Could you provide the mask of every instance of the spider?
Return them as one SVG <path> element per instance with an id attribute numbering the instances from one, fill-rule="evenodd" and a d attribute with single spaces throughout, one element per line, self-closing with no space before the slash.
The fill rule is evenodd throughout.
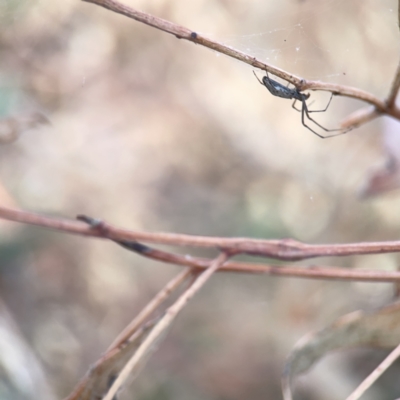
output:
<path id="1" fill-rule="evenodd" d="M 295 110 L 301 112 L 301 119 L 302 125 L 321 138 L 327 138 L 344 134 L 348 132 L 351 128 L 344 130 L 339 128 L 337 129 L 328 129 L 320 124 L 310 116 L 310 113 L 319 112 L 325 112 L 328 108 L 332 100 L 334 93 L 332 92 L 329 100 L 325 108 L 320 110 L 309 110 L 306 102 L 310 96 L 310 93 L 305 94 L 300 92 L 297 88 L 289 88 L 274 80 L 269 78 L 268 73 L 260 80 L 253 70 L 253 72 L 259 82 L 268 89 L 271 94 L 278 97 L 289 99 L 294 99 L 292 106 Z M 333 132 L 342 131 L 341 133 L 324 136 L 318 133 L 305 123 L 305 117 L 326 132 Z M 302 105 L 301 110 L 295 107 L 297 101 L 301 101 Z"/>

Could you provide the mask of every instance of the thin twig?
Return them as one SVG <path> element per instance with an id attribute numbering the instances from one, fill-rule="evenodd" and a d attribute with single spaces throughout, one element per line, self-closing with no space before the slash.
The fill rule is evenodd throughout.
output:
<path id="1" fill-rule="evenodd" d="M 95 4 L 138 21 L 176 36 L 177 38 L 187 40 L 204 46 L 218 52 L 234 58 L 252 66 L 269 72 L 293 84 L 299 91 L 312 90 L 328 91 L 337 95 L 358 99 L 374 106 L 374 110 L 366 117 L 362 118 L 358 118 L 354 115 L 346 120 L 340 125 L 344 128 L 349 128 L 348 121 L 353 120 L 355 128 L 383 114 L 385 114 L 394 118 L 400 120 L 400 108 L 396 107 L 395 101 L 400 85 L 400 63 L 387 98 L 384 102 L 370 93 L 353 87 L 318 81 L 308 80 L 297 76 L 274 66 L 262 62 L 254 57 L 208 38 L 196 32 L 184 27 L 146 13 L 134 9 L 114 0 L 82 0 L 82 1 Z M 400 20 L 400 6 L 399 8 L 399 22 Z"/>
<path id="2" fill-rule="evenodd" d="M 387 108 L 393 108 L 395 105 L 396 100 L 400 86 L 400 62 L 397 67 L 394 79 L 388 96 L 386 102 Z"/>
<path id="3" fill-rule="evenodd" d="M 228 253 L 222 252 L 212 263 L 209 268 L 204 271 L 194 282 L 166 312 L 162 319 L 155 326 L 123 369 L 113 384 L 103 400 L 112 400 L 117 392 L 132 373 L 136 372 L 144 360 L 159 342 L 160 340 L 176 317 L 183 309 L 190 300 L 203 286 L 216 271 L 220 267 L 226 262 L 229 257 Z"/>
<path id="4" fill-rule="evenodd" d="M 303 266 L 298 267 L 289 265 L 270 265 L 241 262 L 226 262 L 219 270 L 223 272 L 237 272 L 244 273 L 263 274 L 275 276 L 292 277 L 314 279 L 377 282 L 400 282 L 400 272 L 379 271 L 369 270 L 351 270 L 337 267 Z M 137 242 L 114 241 L 127 249 L 133 251 L 142 256 L 155 260 L 177 265 L 197 268 L 202 269 L 208 268 L 212 260 L 204 258 L 194 257 L 186 255 L 185 256 L 155 249 Z"/>
<path id="5" fill-rule="evenodd" d="M 186 269 L 180 273 L 169 282 L 167 284 L 145 307 L 137 316 L 118 336 L 108 348 L 107 352 L 119 347 L 125 343 L 135 332 L 149 317 L 183 282 L 193 273 L 193 269 Z"/>
<path id="6" fill-rule="evenodd" d="M 254 57 L 208 38 L 187 28 L 143 12 L 134 9 L 128 6 L 113 0 L 82 0 L 82 1 L 95 4 L 143 23 L 173 35 L 180 39 L 184 39 L 203 46 L 241 61 L 255 67 L 269 72 L 291 83 L 301 91 L 308 90 L 322 90 L 332 92 L 338 95 L 359 99 L 373 105 L 379 110 L 385 110 L 385 103 L 372 94 L 356 88 L 341 85 L 309 80 L 297 76 L 274 66 L 261 62 Z"/>
<path id="7" fill-rule="evenodd" d="M 340 256 L 378 254 L 400 252 L 400 241 L 374 242 L 361 243 L 316 245 L 306 244 L 292 239 L 272 240 L 241 238 L 206 237 L 181 234 L 140 232 L 117 228 L 100 221 L 98 228 L 93 228 L 82 222 L 73 220 L 69 220 L 46 216 L 24 211 L 0 207 L 0 219 L 8 220 L 45 227 L 65 232 L 87 236 L 105 238 L 120 241 L 141 241 L 168 245 L 225 249 L 237 254 L 247 254 L 290 261 L 327 256 Z"/>
<path id="8" fill-rule="evenodd" d="M 375 107 L 367 106 L 368 107 L 361 108 L 352 113 L 342 120 L 340 125 L 342 129 L 346 129 L 351 127 L 353 129 L 364 124 L 373 120 L 382 114 L 378 111 L 377 111 Z"/>
<path id="9" fill-rule="evenodd" d="M 281 69 L 268 64 L 263 63 L 255 58 L 244 53 L 204 37 L 204 36 L 187 28 L 146 13 L 134 9 L 128 6 L 113 0 L 81 0 L 101 6 L 112 11 L 123 15 L 145 24 L 173 35 L 180 39 L 184 39 L 204 46 L 218 52 L 229 56 L 251 65 L 256 68 L 263 69 L 297 86 L 302 85 L 302 79 Z"/>
<path id="10" fill-rule="evenodd" d="M 85 392 L 90 392 L 91 388 L 89 386 L 92 380 L 105 381 L 109 381 L 111 375 L 117 374 L 116 365 L 112 365 L 112 368 L 108 367 L 108 364 L 112 364 L 112 359 L 116 359 L 122 348 L 126 344 L 127 340 L 135 340 L 134 335 L 138 336 L 145 326 L 145 322 L 149 319 L 150 315 L 192 274 L 192 269 L 186 269 L 173 278 L 146 306 L 139 314 L 119 335 L 95 364 L 78 384 L 71 393 L 65 400 L 76 400 L 81 399 Z M 126 348 L 122 351 L 126 352 Z"/>
<path id="11" fill-rule="evenodd" d="M 165 262 L 184 266 L 200 268 L 208 268 L 210 260 L 179 255 L 156 250 L 135 241 L 122 241 L 126 237 L 134 240 L 145 237 L 149 242 L 177 245 L 175 246 L 189 245 L 195 247 L 200 244 L 204 247 L 218 247 L 222 242 L 228 249 L 231 239 L 190 236 L 186 235 L 147 233 L 138 233 L 119 229 L 108 226 L 108 237 L 136 252 L 146 257 Z M 387 282 L 399 281 L 400 272 L 386 272 L 367 270 L 349 270 L 341 268 L 315 266 L 301 267 L 282 265 L 269 265 L 239 262 L 228 262 L 220 269 L 224 271 L 263 274 L 304 278 L 319 279 L 354 280 L 364 281 Z M 99 232 L 80 222 L 69 220 L 58 219 L 31 213 L 25 211 L 13 210 L 0 207 L 0 218 L 16 221 L 59 230 L 59 231 L 94 237 L 104 237 L 104 233 Z M 395 252 L 400 250 L 400 242 L 391 242 L 391 247 L 387 248 L 387 242 L 373 244 L 365 243 L 346 245 L 341 245 L 341 255 L 347 255 L 343 246 L 350 246 L 350 254 L 355 254 L 353 249 L 358 249 L 358 254 L 366 254 L 375 252 L 379 253 L 382 248 Z M 333 245 L 324 245 L 328 248 Z M 336 255 L 332 250 L 331 255 Z"/>
<path id="12" fill-rule="evenodd" d="M 114 377 L 118 375 L 125 364 L 136 351 L 158 321 L 153 320 L 139 327 L 126 344 L 121 348 L 115 348 L 102 355 L 98 361 L 88 370 L 84 377 L 74 389 L 64 400 L 88 400 L 99 399 L 103 394 L 107 392 L 110 387 L 110 383 Z"/>
<path id="13" fill-rule="evenodd" d="M 355 400 L 359 399 L 370 386 L 400 357 L 400 343 L 385 359 L 356 389 L 346 400 Z"/>

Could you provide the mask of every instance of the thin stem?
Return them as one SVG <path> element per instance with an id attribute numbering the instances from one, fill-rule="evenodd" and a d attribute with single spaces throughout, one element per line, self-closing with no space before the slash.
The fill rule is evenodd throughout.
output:
<path id="1" fill-rule="evenodd" d="M 136 351 L 152 329 L 158 321 L 151 321 L 138 328 L 128 342 L 121 348 L 115 348 L 105 353 L 87 372 L 84 377 L 74 389 L 64 400 L 78 400 L 99 399 L 99 393 L 105 393 L 110 388 L 110 381 L 120 372 L 123 365 Z"/>
<path id="2" fill-rule="evenodd" d="M 298 89 L 302 91 L 309 89 L 327 91 L 343 96 L 359 99 L 373 105 L 379 110 L 384 111 L 386 107 L 385 103 L 375 96 L 365 91 L 352 87 L 318 81 L 306 80 L 277 67 L 261 62 L 254 57 L 206 37 L 185 27 L 173 23 L 146 13 L 134 9 L 128 6 L 113 0 L 82 0 L 82 1 L 95 4 L 153 27 L 176 36 L 177 38 L 187 40 L 234 58 L 252 66 L 269 72 L 291 83 Z"/>
<path id="3" fill-rule="evenodd" d="M 89 371 L 77 385 L 71 393 L 65 400 L 76 400 L 81 399 L 85 391 L 90 391 L 91 381 L 96 380 L 96 385 L 100 387 L 100 382 L 104 381 L 109 382 L 111 376 L 120 372 L 117 368 L 118 363 L 112 361 L 121 356 L 121 352 L 126 353 L 129 345 L 126 341 L 134 342 L 139 339 L 142 333 L 146 333 L 145 321 L 150 317 L 151 313 L 163 303 L 193 272 L 191 269 L 186 269 L 173 278 L 146 306 L 139 314 L 119 335 L 95 364 L 91 367 Z"/>
<path id="4" fill-rule="evenodd" d="M 118 336 L 108 348 L 107 352 L 117 348 L 124 344 L 135 332 L 149 317 L 175 290 L 193 273 L 193 269 L 186 269 L 180 273 L 169 282 L 167 284 L 146 306 L 137 316 Z"/>
<path id="5" fill-rule="evenodd" d="M 275 265 L 270 265 L 240 262 L 226 262 L 219 270 L 223 272 L 234 272 L 271 275 L 273 276 L 294 277 L 312 279 L 323 279 L 352 281 L 391 282 L 400 282 L 400 272 L 379 271 L 367 270 L 352 270 L 334 267 L 307 266 Z M 136 242 L 122 242 L 114 241 L 125 248 L 145 257 L 156 260 L 176 265 L 205 269 L 210 265 L 211 259 L 194 257 L 186 255 L 184 256 L 148 247 Z"/>
<path id="6" fill-rule="evenodd" d="M 143 361 L 153 350 L 177 316 L 183 309 L 194 295 L 198 292 L 216 271 L 220 267 L 226 262 L 229 257 L 227 253 L 223 252 L 211 263 L 210 267 L 203 272 L 194 282 L 166 312 L 162 319 L 159 321 L 146 338 L 132 357 L 126 364 L 107 393 L 103 400 L 112 400 L 118 391 L 130 375 L 138 369 L 143 362 Z"/>
<path id="7" fill-rule="evenodd" d="M 353 87 L 318 81 L 308 80 L 304 79 L 272 65 L 261 62 L 257 58 L 205 37 L 198 33 L 184 27 L 154 16 L 134 9 L 114 0 L 82 0 L 82 1 L 95 4 L 153 27 L 174 35 L 178 38 L 190 41 L 239 60 L 252 66 L 271 73 L 293 84 L 299 91 L 314 90 L 328 91 L 337 95 L 348 97 L 360 100 L 374 106 L 374 112 L 367 117 L 354 119 L 354 126 L 358 126 L 375 118 L 380 115 L 385 114 L 394 118 L 400 120 L 400 108 L 396 107 L 395 102 L 400 85 L 400 63 L 399 65 L 389 93 L 385 101 L 381 100 L 370 93 Z M 342 126 L 349 128 L 348 120 Z M 399 28 L 400 26 L 400 5 L 399 7 Z"/>
<path id="8" fill-rule="evenodd" d="M 341 123 L 341 127 L 344 129 L 349 128 L 355 128 L 366 123 L 371 121 L 381 115 L 381 113 L 377 111 L 375 107 L 368 106 L 363 108 L 359 109 L 346 117 Z"/>
<path id="9" fill-rule="evenodd" d="M 393 108 L 395 104 L 398 93 L 400 86 L 400 62 L 397 67 L 394 79 L 390 89 L 386 102 L 386 106 L 389 108 Z"/>
<path id="10" fill-rule="evenodd" d="M 232 253 L 241 254 L 239 253 L 290 261 L 301 260 L 311 258 L 327 256 L 341 256 L 392 253 L 400 251 L 400 241 L 374 242 L 342 244 L 331 244 L 315 245 L 307 244 L 290 239 L 272 240 L 241 238 L 208 237 L 169 233 L 158 233 L 140 232 L 117 228 L 99 221 L 97 227 L 91 227 L 79 221 L 69 220 L 46 216 L 19 210 L 0 207 L 0 218 L 54 229 L 65 232 L 87 236 L 106 238 L 119 241 L 141 241 L 168 245 L 226 249 Z"/>
<path id="11" fill-rule="evenodd" d="M 346 400 L 355 400 L 359 399 L 370 386 L 392 365 L 400 356 L 400 343 L 385 359 L 356 389 Z"/>

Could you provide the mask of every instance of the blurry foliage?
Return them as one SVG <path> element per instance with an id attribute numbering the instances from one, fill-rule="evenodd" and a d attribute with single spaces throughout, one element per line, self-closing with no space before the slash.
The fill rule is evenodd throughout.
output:
<path id="1" fill-rule="evenodd" d="M 0 203 L 67 216 L 85 212 L 131 229 L 164 230 L 196 234 L 274 238 L 291 237 L 316 243 L 396 239 L 400 232 L 399 191 L 362 203 L 357 197 L 357 189 L 370 165 L 382 161 L 379 133 L 387 128 L 382 119 L 336 139 L 321 140 L 302 127 L 299 115 L 284 100 L 273 98 L 257 83 L 250 68 L 97 7 L 74 0 L 66 0 L 5 1 L 0 4 L 0 117 L 18 119 L 25 115 L 43 115 L 51 124 L 34 124 L 11 143 L 0 146 Z M 182 316 L 165 343 L 130 390 L 121 398 L 156 399 L 276 399 L 280 397 L 279 376 L 285 357 L 300 336 L 351 310 L 385 303 L 392 295 L 392 286 L 296 280 L 223 274 L 212 281 Z M 2 297 L 43 367 L 47 380 L 59 399 L 68 393 L 90 365 L 132 317 L 177 269 L 143 260 L 110 243 L 6 224 L 0 230 L 0 288 Z M 299 75 L 356 86 L 383 96 L 396 67 L 398 34 L 392 2 L 354 1 L 255 1 L 250 4 L 243 1 L 147 2 L 130 0 L 126 3 L 222 40 Z M 335 126 L 354 105 L 349 99 L 340 99 L 320 118 L 324 125 Z M 360 377 L 358 360 L 344 384 L 338 367 L 329 369 L 330 378 L 340 394 L 355 386 Z M 398 255 L 375 256 L 374 269 L 396 269 Z M 319 260 L 320 264 L 364 267 L 366 256 L 343 260 Z M 306 389 L 308 398 L 331 399 L 333 394 L 314 384 Z M 11 377 L 1 375 L 0 397 L 18 399 L 18 388 L 2 390 Z M 324 102 L 323 94 L 313 93 L 313 99 Z"/>

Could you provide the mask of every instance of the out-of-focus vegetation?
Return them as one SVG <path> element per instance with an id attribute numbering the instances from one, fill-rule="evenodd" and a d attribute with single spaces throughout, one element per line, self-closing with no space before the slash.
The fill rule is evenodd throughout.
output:
<path id="1" fill-rule="evenodd" d="M 0 144 L 0 204 L 71 217 L 82 212 L 131 229 L 174 231 L 193 234 L 273 238 L 290 237 L 315 243 L 398 239 L 400 231 L 400 192 L 392 192 L 364 202 L 356 195 L 369 168 L 383 161 L 380 138 L 385 129 L 399 129 L 381 119 L 341 137 L 322 140 L 301 126 L 300 115 L 285 100 L 274 98 L 255 80 L 250 67 L 95 6 L 75 0 L 17 0 L 0 3 L 0 110 L 3 121 L 14 121 L 18 134 L 13 142 Z M 122 399 L 280 399 L 280 373 L 286 355 L 302 335 L 349 311 L 383 304 L 393 296 L 392 285 L 328 282 L 218 274 L 185 311 L 163 345 Z M 2 222 L 0 228 L 0 294 L 19 331 L 18 335 L 42 369 L 44 384 L 34 393 L 23 393 L 21 382 L 6 364 L 17 359 L 14 353 L 2 353 L 0 398 L 37 399 L 39 393 L 54 391 L 54 399 L 65 396 L 107 345 L 178 268 L 144 260 L 106 241 L 73 237 L 40 229 Z M 131 1 L 127 4 L 201 32 L 300 76 L 359 87 L 383 97 L 389 88 L 398 60 L 398 32 L 394 1 L 237 1 Z M 304 398 L 325 400 L 344 398 L 371 368 L 363 360 L 382 355 L 356 354 L 329 358 L 304 380 Z M 396 270 L 398 255 L 316 260 L 320 264 Z M 360 103 L 336 97 L 331 107 L 317 119 L 332 128 Z M 325 104 L 327 94 L 313 93 L 314 107 Z M 385 385 L 370 398 L 393 398 Z M 28 125 L 29 116 L 39 118 Z"/>

